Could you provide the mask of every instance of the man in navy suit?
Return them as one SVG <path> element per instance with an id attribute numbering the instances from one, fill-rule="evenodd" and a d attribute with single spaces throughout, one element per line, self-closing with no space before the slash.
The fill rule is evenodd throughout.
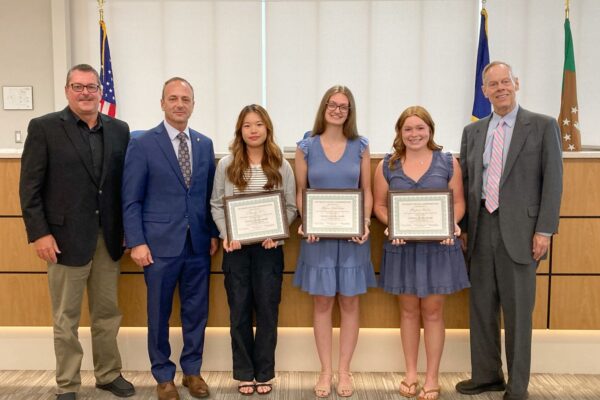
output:
<path id="1" fill-rule="evenodd" d="M 192 86 L 184 78 L 174 77 L 164 83 L 161 104 L 166 119 L 156 127 L 131 140 L 126 153 L 122 188 L 124 229 L 127 247 L 131 249 L 131 257 L 137 265 L 143 267 L 147 288 L 148 346 L 152 373 L 157 382 L 157 393 L 160 400 L 180 399 L 174 383 L 175 365 L 170 359 L 169 327 L 174 291 L 178 284 L 181 303 L 181 316 L 184 345 L 179 363 L 184 374 L 182 383 L 195 398 L 209 396 L 208 386 L 200 374 L 205 328 L 207 323 L 210 258 L 217 250 L 218 231 L 211 217 L 210 203 L 215 167 L 213 145 L 210 139 L 187 126 L 194 107 L 194 94 Z"/>

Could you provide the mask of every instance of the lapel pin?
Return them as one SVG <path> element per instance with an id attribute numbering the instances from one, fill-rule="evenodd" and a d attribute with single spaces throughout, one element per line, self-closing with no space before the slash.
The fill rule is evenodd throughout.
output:
<path id="1" fill-rule="evenodd" d="M 198 138 L 196 138 L 197 142 L 199 142 L 201 140 Z"/>

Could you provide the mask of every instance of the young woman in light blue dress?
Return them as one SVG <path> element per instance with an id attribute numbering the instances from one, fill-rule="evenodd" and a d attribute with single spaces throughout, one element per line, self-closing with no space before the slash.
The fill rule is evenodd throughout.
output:
<path id="1" fill-rule="evenodd" d="M 321 239 L 312 235 L 302 242 L 293 283 L 313 296 L 313 319 L 315 340 L 321 365 L 321 373 L 314 389 L 316 397 L 327 397 L 331 394 L 332 372 L 332 311 L 337 297 L 341 315 L 338 372 L 336 393 L 342 397 L 352 396 L 354 390 L 350 370 L 351 359 L 356 346 L 359 330 L 359 295 L 366 293 L 368 287 L 377 286 L 370 257 L 369 225 L 372 208 L 372 197 L 370 177 L 370 158 L 367 138 L 358 135 L 356 125 L 356 107 L 352 93 L 345 86 L 334 86 L 327 91 L 322 99 L 311 135 L 298 142 L 295 160 L 298 210 L 302 209 L 303 189 L 309 188 L 326 189 L 362 189 L 364 194 L 365 235 L 348 240 Z M 298 233 L 303 234 L 301 225 Z"/>
<path id="2" fill-rule="evenodd" d="M 441 242 L 408 242 L 402 239 L 395 239 L 384 244 L 384 252 L 382 260 L 379 285 L 387 292 L 399 296 L 401 321 L 401 338 L 405 361 L 405 376 L 400 385 L 400 394 L 405 397 L 417 397 L 421 399 L 434 400 L 439 398 L 439 387 L 438 376 L 445 335 L 443 312 L 445 295 L 470 287 L 459 239 L 447 239 Z M 413 190 L 424 189 L 449 189 L 453 190 L 454 210 L 454 236 L 460 236 L 460 229 L 457 224 L 463 217 L 465 209 L 461 169 L 457 161 L 450 153 L 444 153 L 434 141 L 434 123 L 429 113 L 423 107 L 414 106 L 406 109 L 400 116 L 396 124 L 396 137 L 393 144 L 394 152 L 385 156 L 376 169 L 374 177 L 374 214 L 384 225 L 388 225 L 388 190 L 393 189 Z M 422 320 L 424 330 L 427 364 L 426 377 L 422 387 L 418 388 L 417 373 L 417 360 Z"/>

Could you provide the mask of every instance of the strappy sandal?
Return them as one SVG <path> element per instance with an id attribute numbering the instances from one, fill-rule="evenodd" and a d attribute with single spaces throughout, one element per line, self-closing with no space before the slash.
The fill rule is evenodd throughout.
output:
<path id="1" fill-rule="evenodd" d="M 331 383 L 332 375 L 331 373 L 327 373 L 321 372 L 319 376 L 319 379 L 317 383 L 314 387 L 314 392 L 316 397 L 319 398 L 326 398 L 330 396 L 331 392 Z M 319 385 L 319 383 L 318 383 L 321 379 L 321 377 L 325 377 L 329 380 L 329 384 L 327 385 Z"/>
<path id="2" fill-rule="evenodd" d="M 410 383 L 410 384 L 403 380 L 400 383 L 400 387 L 399 392 L 401 396 L 408 398 L 412 398 L 417 396 L 418 392 L 418 381 L 417 381 Z M 408 389 L 409 390 L 404 390 L 404 387 Z"/>
<path id="3" fill-rule="evenodd" d="M 352 379 L 352 374 L 349 372 L 342 371 L 338 371 L 338 383 L 336 389 L 337 395 L 341 397 L 350 397 L 353 395 L 354 391 L 354 387 Z M 341 376 L 345 376 L 349 377 L 350 383 L 351 384 L 347 384 L 341 385 L 339 377 Z"/>
<path id="4" fill-rule="evenodd" d="M 439 387 L 437 388 L 430 389 L 426 390 L 423 386 L 423 388 L 421 388 L 421 392 L 419 393 L 418 400 L 435 400 L 439 399 L 441 389 Z M 430 394 L 435 394 L 435 396 L 431 397 L 426 397 Z"/>
<path id="5" fill-rule="evenodd" d="M 243 396 L 250 396 L 254 394 L 256 390 L 256 385 L 253 383 L 245 383 L 243 384 L 239 384 L 237 388 L 238 393 L 242 395 Z M 242 390 L 242 389 L 246 389 L 244 388 L 251 388 L 251 390 L 247 392 Z"/>
<path id="6" fill-rule="evenodd" d="M 272 392 L 272 383 L 258 383 L 258 382 L 255 384 L 256 392 L 259 395 L 267 395 Z M 265 388 L 268 390 L 264 391 L 260 391 L 259 388 Z"/>

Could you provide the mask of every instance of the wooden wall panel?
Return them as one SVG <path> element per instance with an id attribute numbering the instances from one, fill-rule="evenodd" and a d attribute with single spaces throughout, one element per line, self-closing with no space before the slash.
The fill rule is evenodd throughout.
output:
<path id="1" fill-rule="evenodd" d="M 47 268 L 46 263 L 38 258 L 34 250 L 33 246 L 28 244 L 24 225 L 21 217 L 5 217 L 0 219 L 0 271 L 8 271 L 12 272 L 27 271 L 33 272 L 36 271 L 45 272 Z"/>
<path id="2" fill-rule="evenodd" d="M 32 248 L 27 243 L 21 217 L 18 197 L 19 159 L 0 159 L 0 217 L 0 258 L 0 326 L 51 326 L 51 317 L 46 274 L 46 264 L 37 258 Z M 590 216 L 599 218 L 561 218 L 560 233 L 553 240 L 552 273 L 575 273 L 600 274 L 598 246 L 594 245 L 600 237 L 600 182 L 597 178 L 600 174 L 600 159 L 565 159 L 565 187 L 561 216 Z M 551 329 L 600 329 L 600 316 L 592 304 L 600 304 L 600 276 L 552 276 Z M 122 261 L 120 297 L 123 313 L 123 326 L 146 326 L 146 292 L 141 268 L 134 265 L 127 254 Z M 372 289 L 361 298 L 361 325 L 365 327 L 399 327 L 398 300 L 378 289 Z M 312 326 L 312 297 L 292 286 L 293 274 L 284 274 L 283 295 L 280 310 L 280 326 Z M 221 271 L 222 252 L 211 259 L 211 278 L 209 326 L 229 326 L 228 308 Z M 446 327 L 451 328 L 468 328 L 468 290 L 447 297 L 445 309 Z M 539 275 L 534 324 L 535 328 L 547 328 L 549 276 Z M 291 238 L 285 242 L 285 270 L 292 273 L 295 269 L 301 238 L 296 234 L 300 219 L 291 225 Z M 373 217 L 372 222 L 372 262 L 377 272 L 381 259 L 384 227 Z M 176 298 L 171 322 L 173 326 L 180 326 L 179 303 Z M 538 268 L 538 274 L 549 274 L 549 261 L 543 261 Z M 82 315 L 82 326 L 90 324 L 85 305 Z M 339 313 L 336 306 L 334 314 L 334 325 L 339 327 Z M 373 172 L 380 159 L 372 158 L 371 163 Z"/>
<path id="3" fill-rule="evenodd" d="M 564 159 L 563 192 L 560 216 L 600 216 L 600 178 L 600 159 Z"/>
<path id="4" fill-rule="evenodd" d="M 560 233 L 553 238 L 553 262 L 552 273 L 591 273 L 600 274 L 600 232 L 600 218 L 562 218 L 560 224 Z"/>
<path id="5" fill-rule="evenodd" d="M 19 188 L 20 166 L 20 159 L 0 159 L 0 216 L 20 216 L 21 214 L 19 195 L 18 188 Z"/>
<path id="6" fill-rule="evenodd" d="M 600 329 L 600 276 L 553 276 L 551 285 L 552 289 L 551 309 L 550 318 L 550 329 L 591 329 L 596 330 Z"/>
<path id="7" fill-rule="evenodd" d="M 5 274 L 0 275 L 0 326 L 52 326 L 50 299 L 48 292 L 47 274 Z"/>
<path id="8" fill-rule="evenodd" d="M 533 329 L 547 329 L 548 307 L 549 285 L 549 278 L 546 276 L 538 276 L 536 282 L 537 287 L 536 290 L 536 297 L 535 306 L 533 314 Z"/>
<path id="9" fill-rule="evenodd" d="M 537 271 L 538 274 L 545 274 L 549 273 L 549 266 L 550 262 L 549 258 L 552 256 L 550 254 L 545 260 L 541 260 L 538 266 Z"/>

